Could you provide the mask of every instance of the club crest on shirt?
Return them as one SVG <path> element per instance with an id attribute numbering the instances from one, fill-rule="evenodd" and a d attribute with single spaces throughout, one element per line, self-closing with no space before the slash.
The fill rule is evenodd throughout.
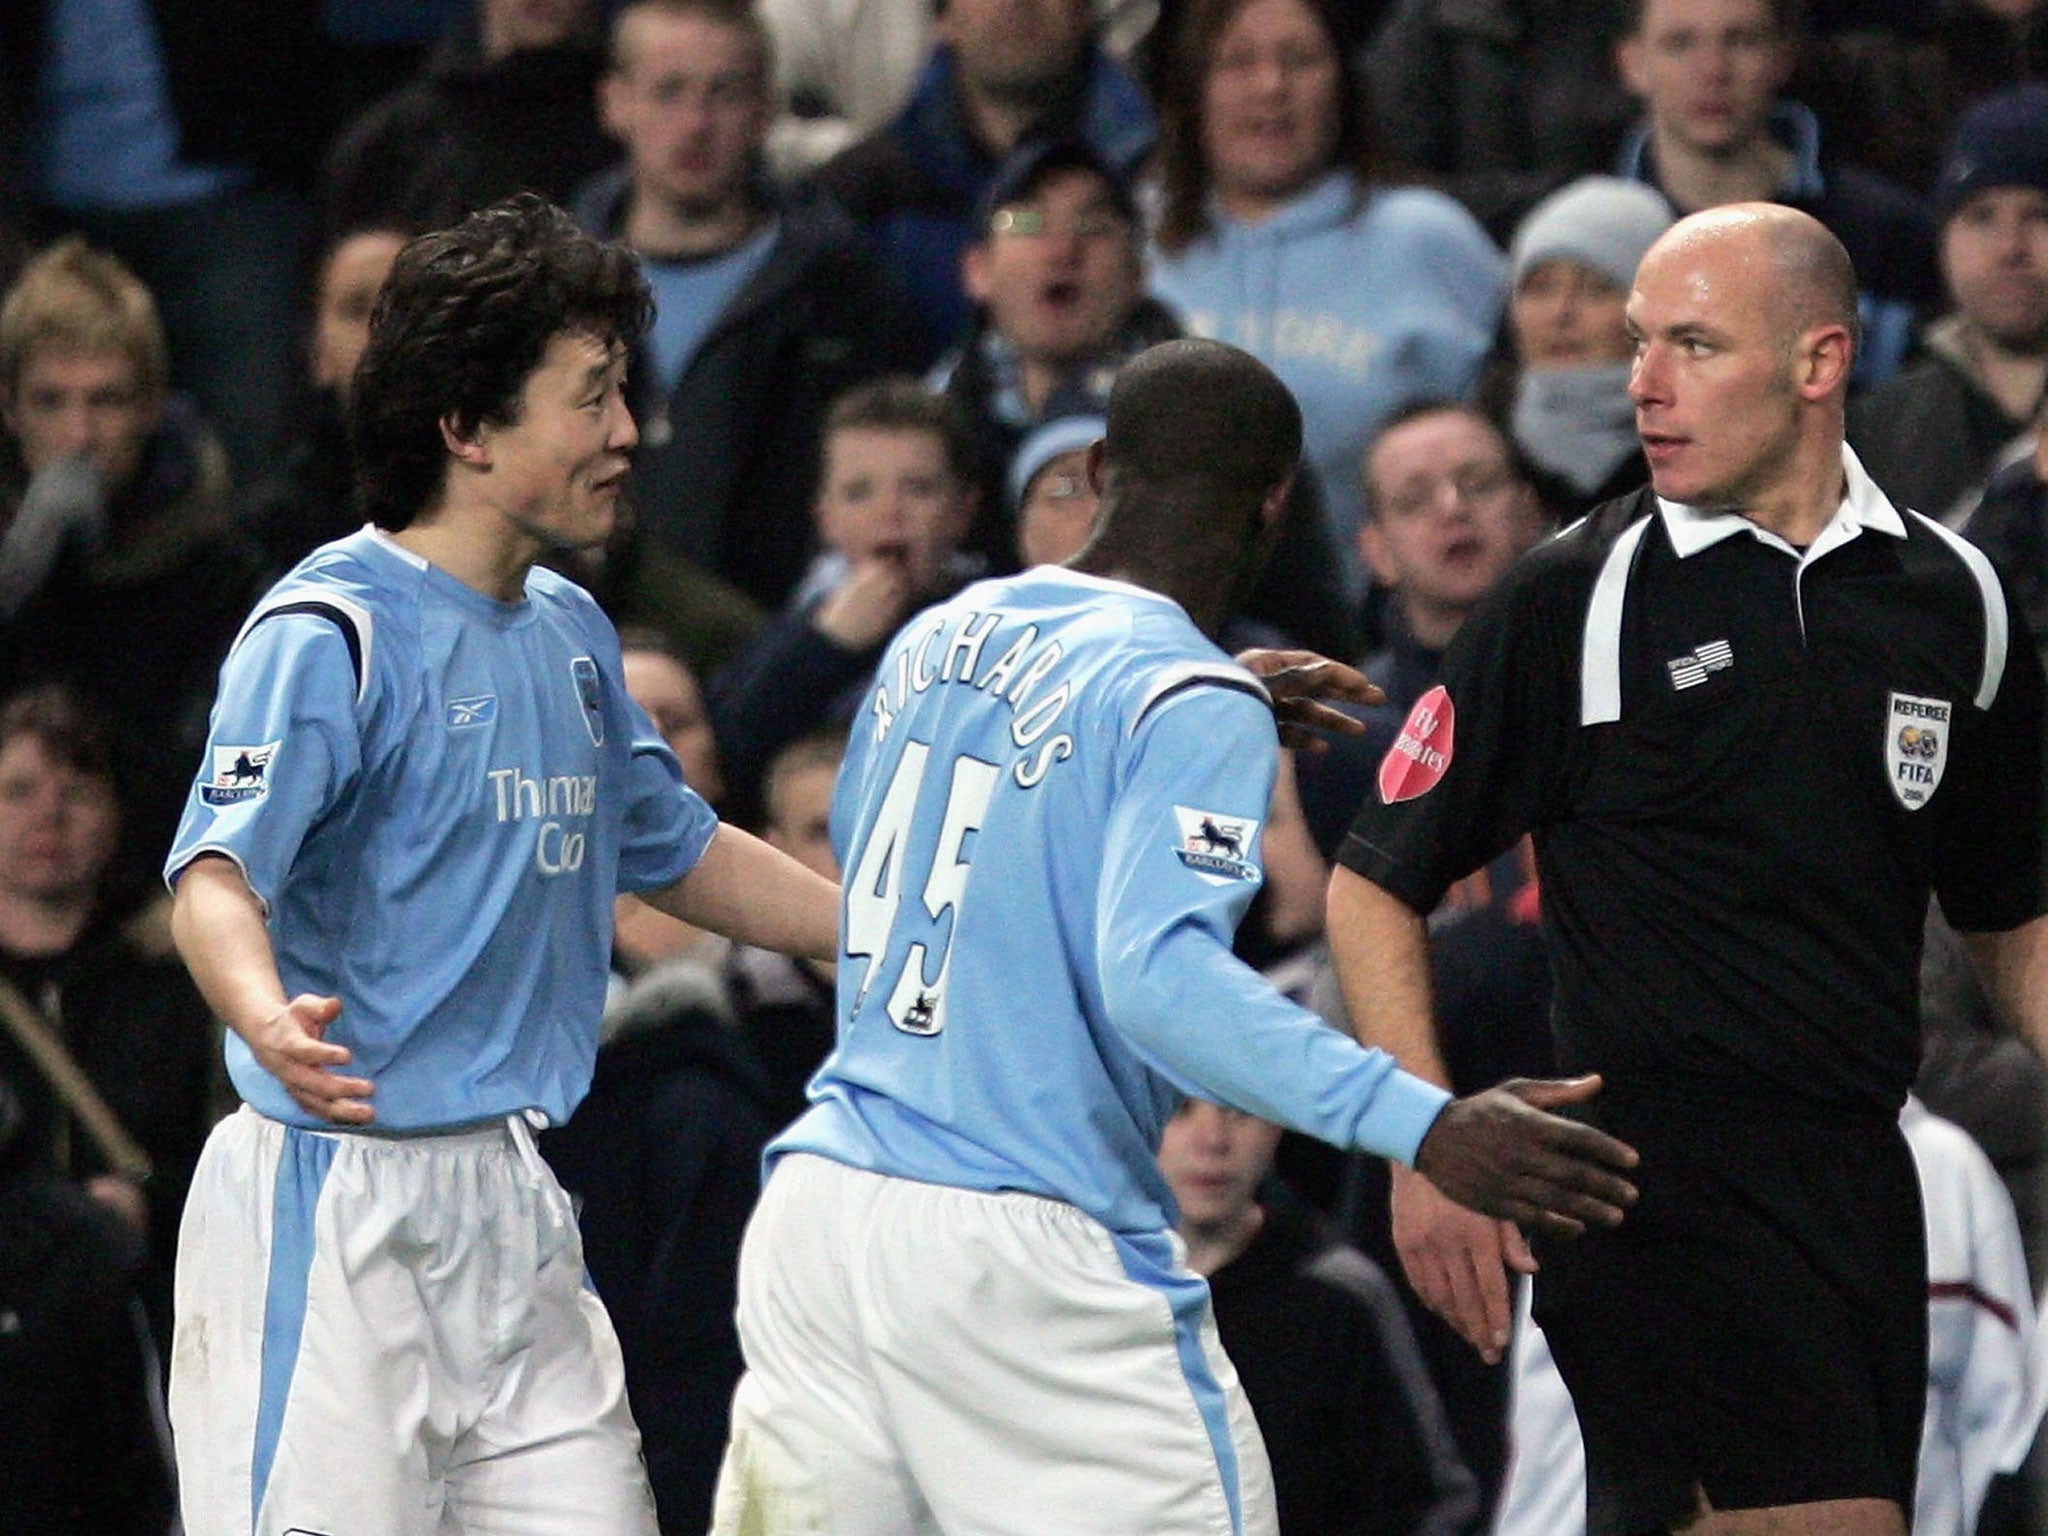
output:
<path id="1" fill-rule="evenodd" d="M 1917 810 L 1929 802 L 1940 782 L 1948 748 L 1952 709 L 1950 701 L 1891 692 L 1886 723 L 1885 758 L 1888 781 L 1895 797 L 1908 810 Z"/>
<path id="2" fill-rule="evenodd" d="M 1454 742 L 1455 710 L 1446 689 L 1441 684 L 1428 690 L 1416 702 L 1378 769 L 1377 783 L 1382 802 L 1389 805 L 1418 797 L 1436 786 L 1451 763 Z"/>
<path id="3" fill-rule="evenodd" d="M 1249 849 L 1261 825 L 1261 821 L 1177 805 L 1173 807 L 1179 838 L 1174 852 L 1185 866 L 1215 883 L 1259 878 L 1260 868 L 1249 858 Z"/>
<path id="4" fill-rule="evenodd" d="M 209 805 L 226 806 L 262 797 L 268 792 L 270 771 L 281 741 L 257 745 L 220 745 L 211 748 L 211 778 L 199 786 L 200 797 Z"/>
<path id="5" fill-rule="evenodd" d="M 594 744 L 601 747 L 605 741 L 602 688 L 598 670 L 594 661 L 590 657 L 579 656 L 571 660 L 571 671 L 581 705 L 584 724 Z"/>

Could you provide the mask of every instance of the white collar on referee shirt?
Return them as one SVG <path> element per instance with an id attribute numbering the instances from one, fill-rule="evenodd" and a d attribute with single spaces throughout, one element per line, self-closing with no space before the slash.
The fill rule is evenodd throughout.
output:
<path id="1" fill-rule="evenodd" d="M 1907 532 L 1903 517 L 1867 473 L 1853 450 L 1845 442 L 1841 448 L 1845 477 L 1844 496 L 1833 517 L 1804 553 L 1741 514 L 1710 512 L 1659 497 L 1657 505 L 1673 549 L 1680 558 L 1691 556 L 1733 535 L 1744 532 L 1807 563 L 1844 544 L 1866 529 L 1904 539 Z"/>

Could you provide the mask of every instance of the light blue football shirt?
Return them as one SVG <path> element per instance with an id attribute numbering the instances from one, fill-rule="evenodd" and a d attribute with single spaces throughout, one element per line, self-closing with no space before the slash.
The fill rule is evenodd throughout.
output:
<path id="1" fill-rule="evenodd" d="M 616 892 L 660 889 L 691 870 L 717 824 L 623 684 L 616 634 L 593 600 L 566 578 L 535 568 L 518 603 L 489 599 L 369 528 L 316 550 L 260 602 L 224 664 L 205 755 L 165 868 L 169 882 L 204 851 L 231 856 L 265 905 L 285 992 L 340 996 L 344 1009 L 328 1034 L 353 1052 L 351 1071 L 372 1079 L 378 1128 L 398 1131 L 454 1125 L 536 1108 L 558 1123 L 579 1103 L 590 1081 L 604 996 Z M 236 1090 L 259 1111 L 292 1124 L 315 1125 L 231 1032 L 226 1056 Z"/>
<path id="2" fill-rule="evenodd" d="M 1012 578 L 978 584 L 913 620 L 886 651 L 841 772 L 833 807 L 833 838 L 845 873 L 836 1047 L 811 1084 L 812 1106 L 769 1150 L 812 1152 L 881 1173 L 980 1190 L 1020 1189 L 1069 1201 L 1119 1233 L 1153 1232 L 1170 1225 L 1171 1194 L 1153 1159 L 1162 1128 L 1184 1094 L 1212 1098 L 1331 1141 L 1410 1161 L 1446 1096 L 1287 1001 L 1231 953 L 1234 931 L 1260 881 L 1259 842 L 1276 770 L 1277 735 L 1263 687 L 1204 638 L 1177 604 L 1134 586 L 1044 566 Z"/>

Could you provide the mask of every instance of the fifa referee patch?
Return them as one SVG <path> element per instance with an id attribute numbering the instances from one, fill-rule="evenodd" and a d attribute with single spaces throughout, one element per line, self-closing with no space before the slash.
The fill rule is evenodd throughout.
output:
<path id="1" fill-rule="evenodd" d="M 1395 741 L 1383 759 L 1378 772 L 1378 788 L 1383 803 L 1390 805 L 1418 797 L 1436 786 L 1451 763 L 1453 748 L 1455 711 L 1446 689 L 1438 684 L 1417 700 Z"/>
<path id="2" fill-rule="evenodd" d="M 1890 692 L 1885 749 L 1888 782 L 1896 799 L 1908 811 L 1919 809 L 1929 802 L 1940 782 L 1945 764 L 1952 711 L 1951 701 Z"/>

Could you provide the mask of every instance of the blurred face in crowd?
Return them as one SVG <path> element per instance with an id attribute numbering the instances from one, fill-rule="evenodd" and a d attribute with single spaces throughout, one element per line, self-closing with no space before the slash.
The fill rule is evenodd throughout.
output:
<path id="1" fill-rule="evenodd" d="M 1055 456 L 1032 477 L 1019 508 L 1019 547 L 1025 566 L 1065 563 L 1084 547 L 1092 533 L 1100 498 L 1087 473 L 1088 449 L 1083 446 Z"/>
<path id="2" fill-rule="evenodd" d="M 937 591 L 968 527 L 973 495 L 952 474 L 943 440 L 938 433 L 917 429 L 847 427 L 834 431 L 827 440 L 817 510 L 821 539 L 856 564 L 879 558 L 900 563 L 913 592 Z"/>
<path id="3" fill-rule="evenodd" d="M 159 422 L 163 398 L 145 385 L 135 361 L 121 349 L 30 348 L 12 390 L 0 398 L 0 414 L 18 441 L 25 466 L 31 475 L 64 458 L 79 457 L 94 465 L 108 487 L 118 488 L 132 481 L 140 469 L 148 439 Z"/>
<path id="4" fill-rule="evenodd" d="M 1627 293 L 1601 273 L 1579 261 L 1562 257 L 1541 261 L 1530 268 L 1511 296 L 1509 316 L 1516 354 L 1524 367 L 1544 368 L 1585 366 L 1626 362 L 1631 354 L 1625 312 Z"/>
<path id="5" fill-rule="evenodd" d="M 1299 192 L 1330 167 L 1338 139 L 1342 73 L 1336 45 L 1316 14 L 1299 0 L 1248 0 L 1218 37 L 1203 86 L 1202 121 L 1203 152 L 1213 186 L 1228 208 L 1241 216 L 1258 213 Z"/>
<path id="6" fill-rule="evenodd" d="M 1773 103 L 1791 70 L 1793 55 L 1769 0 L 1646 0 L 1637 31 L 1618 45 L 1617 60 L 1626 86 L 1644 100 L 1658 134 L 1695 152 L 1710 155 L 1743 147 L 1765 130 Z"/>
<path id="7" fill-rule="evenodd" d="M 57 758 L 38 734 L 24 732 L 11 737 L 0 750 L 0 893 L 19 899 L 41 902 L 78 902 L 91 898 L 115 848 L 120 812 L 112 785 L 107 779 L 83 772 Z"/>
<path id="8" fill-rule="evenodd" d="M 597 0 L 479 0 L 478 15 L 482 49 L 487 59 L 495 60 L 514 52 L 559 46 L 595 32 L 597 21 Z"/>
<path id="9" fill-rule="evenodd" d="M 1107 348 L 1139 300 L 1142 277 L 1137 231 L 1101 178 L 1085 169 L 1052 171 L 1023 199 L 997 211 L 986 234 L 963 256 L 963 279 L 970 297 L 987 307 L 993 326 L 1027 362 L 1065 366 L 1087 360 Z"/>
<path id="10" fill-rule="evenodd" d="M 370 321 L 377 295 L 406 239 L 395 231 L 371 230 L 347 236 L 332 249 L 320 274 L 311 355 L 313 383 L 345 396 L 356 365 L 367 345 Z"/>
<path id="11" fill-rule="evenodd" d="M 724 797 L 723 778 L 711 725 L 699 685 L 691 671 L 678 660 L 660 651 L 629 649 L 622 654 L 624 677 L 629 694 L 645 710 L 662 738 L 680 762 L 686 783 L 708 802 L 717 805 Z"/>
<path id="12" fill-rule="evenodd" d="M 1444 645 L 1472 608 L 1541 534 L 1542 516 L 1531 487 L 1517 475 L 1501 435 L 1488 423 L 1465 410 L 1446 410 L 1420 416 L 1385 430 L 1369 450 L 1364 465 L 1369 514 L 1359 533 L 1361 553 L 1378 580 L 1398 594 L 1417 638 L 1427 645 Z"/>
<path id="13" fill-rule="evenodd" d="M 753 33 L 703 14 L 672 15 L 641 7 L 620 17 L 616 67 L 601 82 L 601 106 L 606 128 L 625 146 L 637 195 L 660 198 L 683 212 L 701 217 L 743 196 L 771 119 L 771 91 L 766 60 Z"/>
<path id="14" fill-rule="evenodd" d="M 1256 1192 L 1272 1163 L 1282 1128 L 1247 1114 L 1204 1101 L 1187 1100 L 1164 1128 L 1157 1160 L 1180 1206 L 1182 1228 L 1229 1227 L 1241 1219 L 1254 1203 Z"/>
<path id="15" fill-rule="evenodd" d="M 1088 0 L 948 0 L 934 22 L 935 39 L 951 48 L 961 74 L 972 87 L 993 96 L 1025 102 L 1061 88 L 1077 68 L 1091 23 Z"/>
<path id="16" fill-rule="evenodd" d="M 1990 187 L 1967 200 L 1948 218 L 1941 231 L 1940 254 L 1947 285 L 1957 311 L 1999 345 L 2021 352 L 2048 351 L 2048 193 L 2028 187 Z"/>
<path id="17" fill-rule="evenodd" d="M 829 815 L 837 768 L 827 763 L 809 763 L 783 768 L 772 775 L 768 786 L 765 840 L 824 878 L 838 884 L 841 873 L 830 839 Z"/>

